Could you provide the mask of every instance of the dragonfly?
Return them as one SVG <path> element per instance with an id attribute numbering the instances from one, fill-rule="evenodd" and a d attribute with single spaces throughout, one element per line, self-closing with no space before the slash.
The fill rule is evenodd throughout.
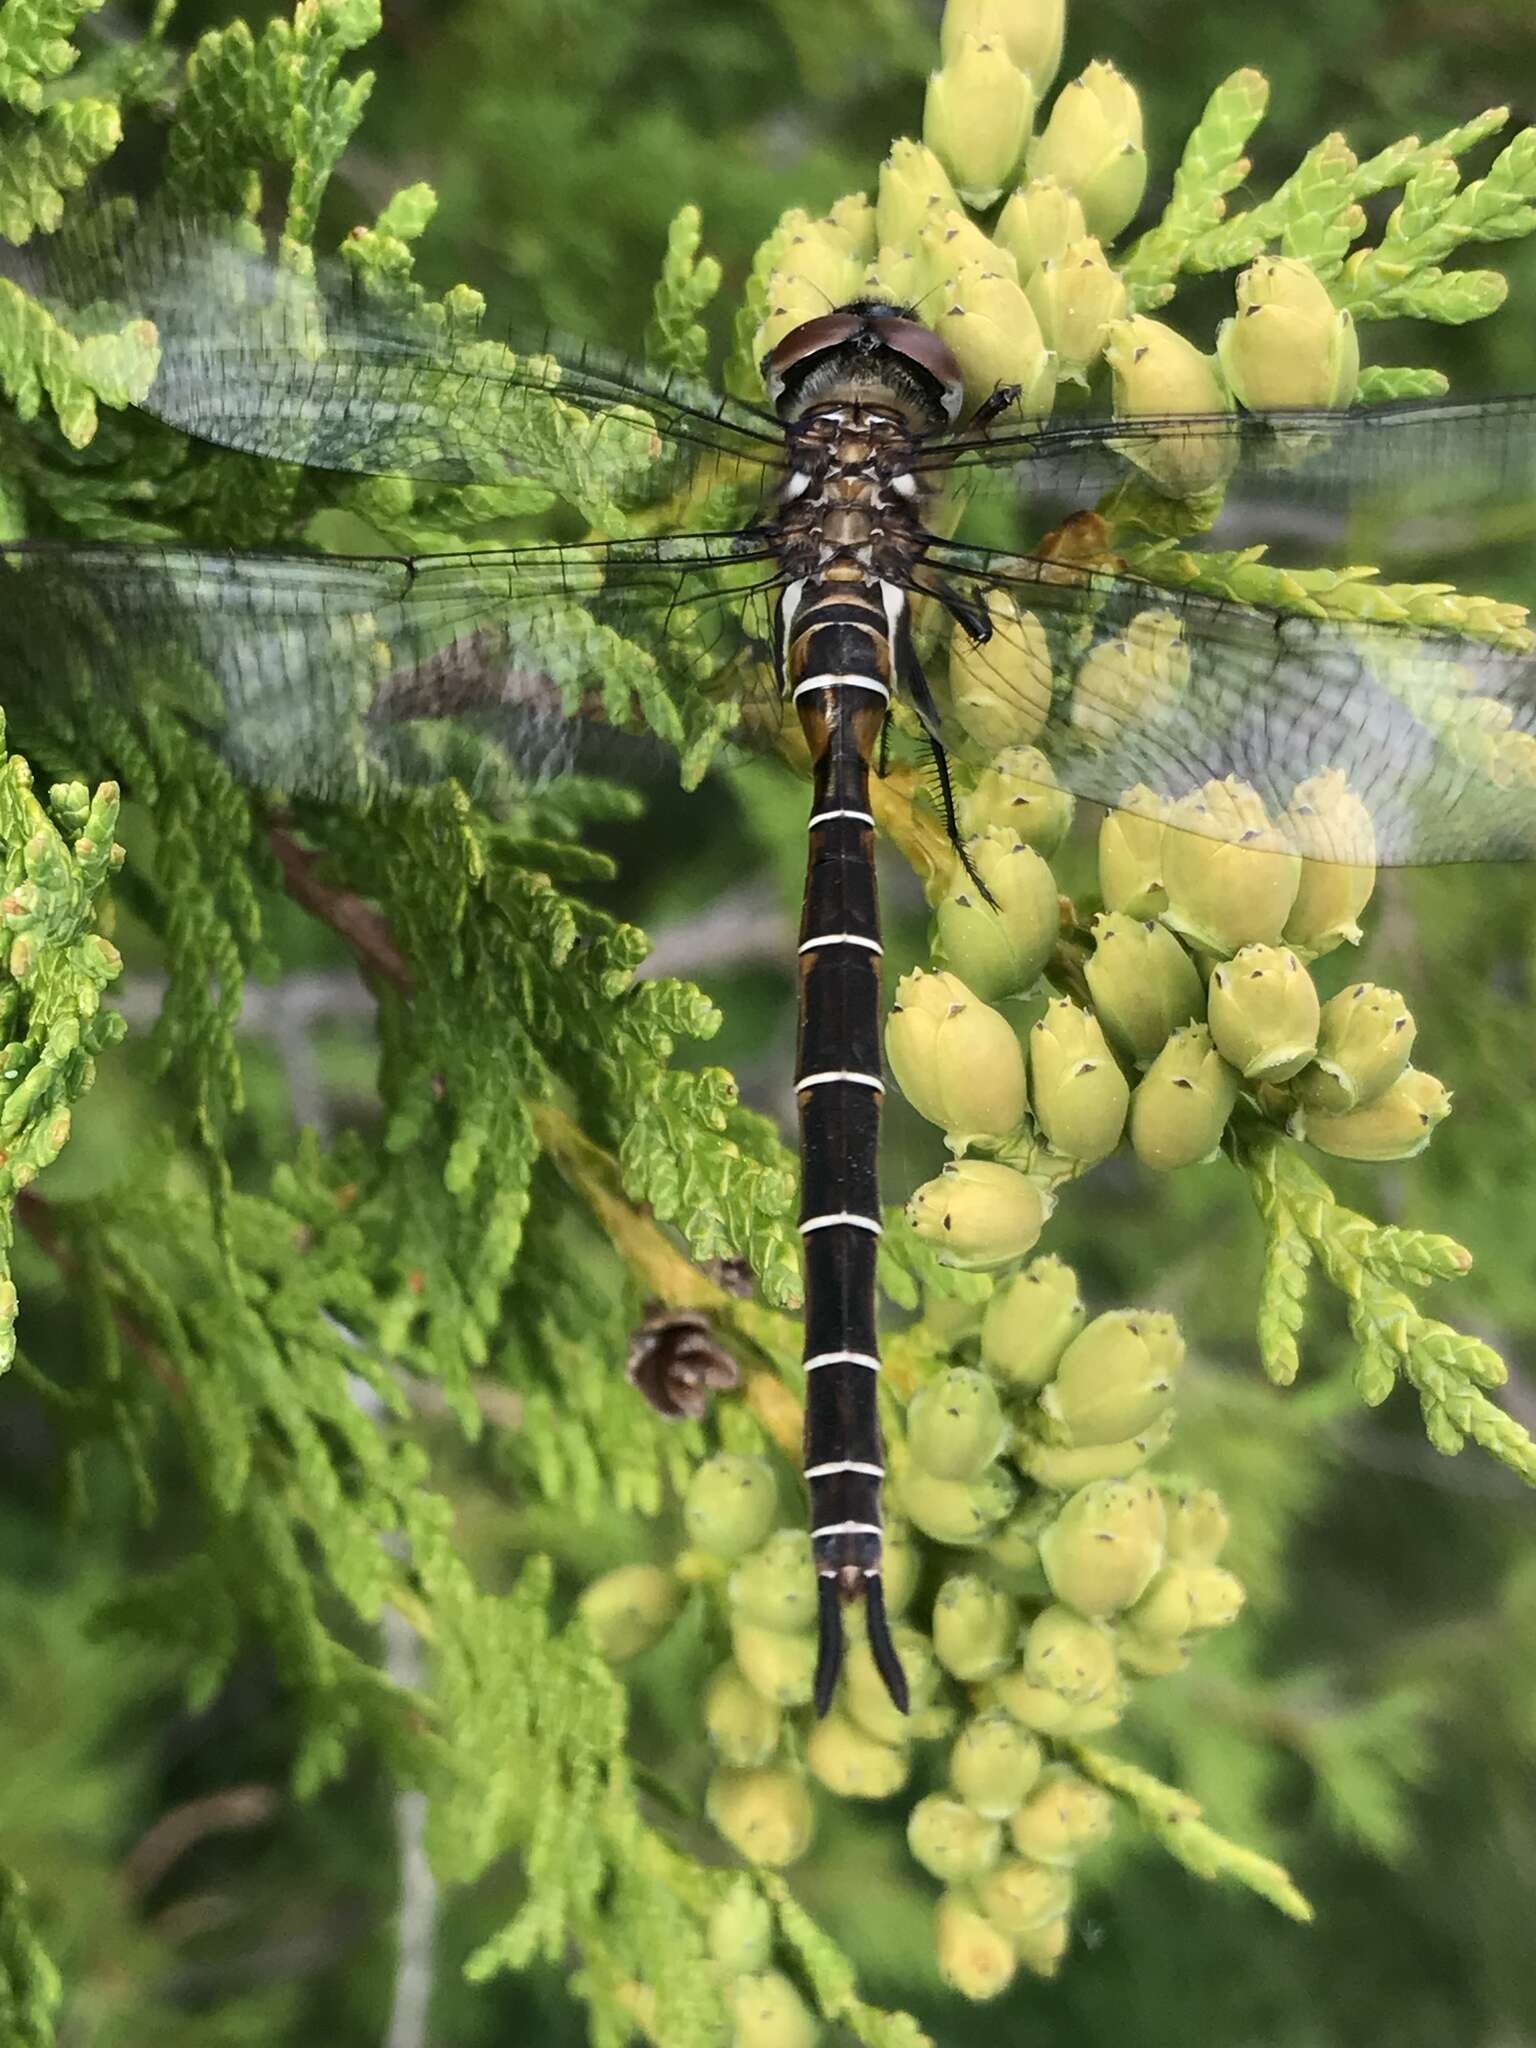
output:
<path id="1" fill-rule="evenodd" d="M 1023 420 L 1007 387 L 971 404 L 949 346 L 908 307 L 870 299 L 828 309 L 787 334 L 762 360 L 763 404 L 588 348 L 508 347 L 429 308 L 374 295 L 345 269 L 298 274 L 197 223 L 138 237 L 60 288 L 73 305 L 105 301 L 154 323 L 160 357 L 145 409 L 204 442 L 328 473 L 497 492 L 521 478 L 542 480 L 567 507 L 622 506 L 613 530 L 566 541 L 347 554 L 43 540 L 0 545 L 0 646 L 6 698 L 167 696 L 211 734 L 238 774 L 265 790 L 358 802 L 453 773 L 494 801 L 497 774 L 537 779 L 571 764 L 573 734 L 596 717 L 650 728 L 697 767 L 726 726 L 766 696 L 770 736 L 798 728 L 811 769 L 807 875 L 799 947 L 798 1099 L 804 1275 L 804 1460 L 820 1622 L 814 1705 L 828 1709 L 845 1652 L 845 1607 L 863 1601 L 869 1650 L 896 1706 L 909 1703 L 883 1600 L 877 1289 L 881 964 L 872 790 L 896 724 L 929 753 L 955 858 L 967 862 L 948 765 L 957 730 L 936 684 L 935 649 L 947 630 L 987 659 L 1000 602 L 1028 613 L 1048 652 L 1036 737 L 1059 787 L 1103 806 L 1179 798 L 1232 776 L 1258 793 L 1280 839 L 1307 857 L 1397 865 L 1536 855 L 1536 645 L 1517 606 L 1328 609 L 1301 579 L 1271 605 L 1237 601 L 1186 558 L 1160 583 L 1157 563 L 1062 549 L 1058 536 L 1128 486 L 1165 508 L 1171 533 L 1194 476 L 1222 493 L 1214 540 L 1295 529 L 1310 550 L 1370 519 L 1377 550 L 1422 561 L 1482 538 L 1536 536 L 1536 397 L 1412 400 L 1323 411 Z M 1128 713 L 1096 653 L 1127 644 L 1150 613 L 1179 648 L 1179 682 Z M 1337 843 L 1292 795 L 1326 770 L 1337 770 L 1370 815 L 1370 849 Z M 955 538 L 954 504 L 1001 507 L 1038 540 L 1011 550 Z M 1253 824 L 1218 804 L 1189 815 L 1191 829 L 1233 837 Z M 1536 596 L 1528 550 L 1515 571 Z"/>

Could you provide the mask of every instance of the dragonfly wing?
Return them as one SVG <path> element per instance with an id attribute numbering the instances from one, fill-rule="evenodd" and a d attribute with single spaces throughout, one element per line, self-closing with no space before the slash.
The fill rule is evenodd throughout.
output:
<path id="1" fill-rule="evenodd" d="M 998 639 L 965 652 L 970 675 L 1016 708 L 1062 785 L 1080 797 L 1108 805 L 1177 801 L 1232 776 L 1256 791 L 1275 830 L 1293 850 L 1321 859 L 1369 859 L 1388 865 L 1536 857 L 1536 657 L 1529 632 L 1507 631 L 1501 641 L 1299 616 L 1057 564 L 940 544 L 930 558 L 976 602 L 989 590 L 1009 592 L 1031 616 L 1022 645 Z M 1297 790 L 1333 769 L 1365 807 L 1370 830 L 1363 838 L 1350 822 L 1334 839 Z M 1180 822 L 1215 837 L 1242 839 L 1254 821 L 1240 804 L 1181 805 Z"/>
<path id="2" fill-rule="evenodd" d="M 602 727 L 646 734 L 680 754 L 690 779 L 702 773 L 717 738 L 733 719 L 732 690 L 756 687 L 772 564 L 714 536 L 566 548 L 536 547 L 424 558 L 337 557 L 25 543 L 0 548 L 0 663 L 10 707 L 47 714 L 59 703 L 171 706 L 211 738 L 239 778 L 274 791 L 360 802 L 399 787 L 453 777 L 487 799 L 537 783 L 582 760 L 581 735 Z"/>
<path id="3" fill-rule="evenodd" d="M 237 240 L 237 230 L 154 215 L 137 226 L 74 241 L 50 260 L 45 288 L 69 309 L 111 307 L 119 320 L 151 319 L 159 335 L 159 369 L 144 408 L 177 428 L 222 446 L 312 467 L 458 484 L 502 482 L 512 473 L 539 476 L 570 496 L 570 471 L 587 465 L 614 494 L 654 498 L 720 475 L 763 484 L 782 446 L 773 417 L 673 373 L 653 372 L 583 343 L 557 355 L 547 335 L 513 344 L 486 330 L 475 293 L 434 303 L 415 285 L 390 285 L 360 265 L 321 262 L 310 275 L 272 263 Z"/>

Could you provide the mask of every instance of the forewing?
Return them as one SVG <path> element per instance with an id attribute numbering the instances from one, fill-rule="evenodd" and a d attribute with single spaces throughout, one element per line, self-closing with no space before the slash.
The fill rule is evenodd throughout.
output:
<path id="1" fill-rule="evenodd" d="M 1047 756 L 1058 782 L 1080 797 L 1107 805 L 1169 804 L 1233 777 L 1259 794 L 1272 829 L 1290 849 L 1324 860 L 1369 859 L 1392 865 L 1536 857 L 1536 658 L 1529 633 L 1506 631 L 1498 641 L 1298 616 L 1052 563 L 940 545 L 932 559 L 973 603 L 990 591 L 1009 593 L 1028 613 L 1022 636 L 964 648 L 965 688 L 987 692 Z M 1238 840 L 1253 830 L 1252 812 L 1220 796 L 1180 806 L 1180 823 L 1209 835 Z M 1310 797 L 1330 769 L 1366 807 L 1368 834 L 1353 809 L 1343 821 L 1320 818 Z"/>
<path id="2" fill-rule="evenodd" d="M 359 803 L 398 787 L 454 777 L 489 801 L 584 762 L 582 735 L 605 730 L 649 735 L 679 754 L 687 781 L 702 775 L 721 733 L 735 720 L 735 698 L 757 686 L 775 564 L 712 535 L 568 548 L 542 547 L 413 558 L 307 556 L 29 543 L 0 548 L 0 672 L 7 706 L 48 716 L 60 705 L 171 706 L 209 738 L 240 778 L 272 791 Z"/>
<path id="3" fill-rule="evenodd" d="M 719 482 L 763 488 L 782 445 L 773 418 L 678 375 L 651 371 L 583 343 L 558 353 L 547 336 L 504 340 L 486 332 L 474 293 L 430 303 L 417 286 L 382 279 L 362 264 L 322 263 L 311 273 L 276 265 L 244 246 L 233 229 L 160 216 L 77 240 L 50 259 L 45 288 L 66 308 L 155 322 L 160 366 L 144 408 L 177 428 L 222 446 L 312 467 L 457 484 L 504 482 L 511 473 L 536 476 L 579 502 L 597 483 L 613 494 L 649 501 L 686 489 L 701 497 Z"/>

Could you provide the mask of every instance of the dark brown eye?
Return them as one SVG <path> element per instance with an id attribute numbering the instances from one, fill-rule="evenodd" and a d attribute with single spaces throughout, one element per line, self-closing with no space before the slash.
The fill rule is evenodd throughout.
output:
<path id="1" fill-rule="evenodd" d="M 791 330 L 762 360 L 761 369 L 770 400 L 776 403 L 792 371 L 814 356 L 846 344 L 855 338 L 866 325 L 862 316 L 855 311 L 835 311 L 812 319 Z"/>
<path id="2" fill-rule="evenodd" d="M 904 358 L 940 388 L 945 414 L 952 421 L 958 417 L 964 397 L 964 379 L 958 363 L 945 342 L 931 329 L 916 321 L 894 316 L 879 316 L 869 322 L 883 347 L 896 356 Z"/>

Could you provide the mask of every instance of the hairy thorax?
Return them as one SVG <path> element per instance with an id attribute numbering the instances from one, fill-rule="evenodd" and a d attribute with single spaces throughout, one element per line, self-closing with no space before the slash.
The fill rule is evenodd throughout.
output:
<path id="1" fill-rule="evenodd" d="M 877 405 L 843 403 L 810 413 L 789 428 L 786 435 L 787 477 L 781 488 L 776 522 L 780 559 L 787 577 L 831 582 L 903 581 L 922 551 L 922 510 L 927 494 L 913 468 L 915 441 L 910 425 L 897 413 Z"/>

